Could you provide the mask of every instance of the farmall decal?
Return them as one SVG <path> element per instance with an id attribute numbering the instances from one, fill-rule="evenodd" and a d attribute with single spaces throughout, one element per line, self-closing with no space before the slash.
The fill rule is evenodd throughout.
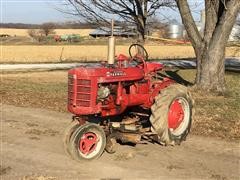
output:
<path id="1" fill-rule="evenodd" d="M 112 72 L 107 72 L 106 75 L 108 77 L 113 77 L 120 76 L 124 76 L 127 74 L 123 71 L 110 71 Z"/>

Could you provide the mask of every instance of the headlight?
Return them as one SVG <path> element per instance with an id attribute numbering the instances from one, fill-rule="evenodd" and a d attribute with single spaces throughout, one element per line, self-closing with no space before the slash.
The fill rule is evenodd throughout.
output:
<path id="1" fill-rule="evenodd" d="M 98 92 L 98 98 L 96 99 L 101 100 L 102 100 L 106 98 L 110 95 L 110 89 L 109 88 L 105 86 L 99 85 Z"/>

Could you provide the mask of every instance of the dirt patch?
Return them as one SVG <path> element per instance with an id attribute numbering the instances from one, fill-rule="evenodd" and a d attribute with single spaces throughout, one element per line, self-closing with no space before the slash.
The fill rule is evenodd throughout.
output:
<path id="1" fill-rule="evenodd" d="M 135 152 L 130 152 L 132 151 L 129 152 L 118 154 L 115 156 L 115 161 L 125 161 L 133 158 L 137 155 L 136 154 Z"/>
<path id="2" fill-rule="evenodd" d="M 30 130 L 26 130 L 25 133 L 25 134 L 36 135 L 40 136 L 41 135 L 52 136 L 56 136 L 54 135 L 59 134 L 59 132 L 51 129 L 42 130 L 40 129 L 28 129 Z"/>
<path id="3" fill-rule="evenodd" d="M 40 140 L 40 138 L 38 137 L 29 137 L 29 139 L 34 140 Z"/>
<path id="4" fill-rule="evenodd" d="M 10 172 L 12 168 L 9 166 L 5 167 L 1 165 L 0 166 L 0 176 L 4 175 Z"/>
<path id="5" fill-rule="evenodd" d="M 29 127 L 34 127 L 38 126 L 38 124 L 32 123 L 27 123 L 25 124 Z"/>
<path id="6" fill-rule="evenodd" d="M 220 180 L 227 180 L 229 178 L 225 177 L 224 177 L 218 174 L 212 174 L 211 178 L 213 179 Z"/>
<path id="7" fill-rule="evenodd" d="M 171 170 L 170 171 L 178 169 L 182 169 L 184 168 L 179 165 L 170 165 L 166 167 L 168 168 L 167 169 Z"/>
<path id="8" fill-rule="evenodd" d="M 104 153 L 100 159 L 89 162 L 85 161 L 77 162 L 68 157 L 64 152 L 62 141 L 62 135 L 64 130 L 71 120 L 71 115 L 67 113 L 62 113 L 36 108 L 28 108 L 4 105 L 1 109 L 2 117 L 2 134 L 1 138 L 3 138 L 1 159 L 5 166 L 1 168 L 1 172 L 5 172 L 1 176 L 2 179 L 24 179 L 28 180 L 65 179 L 239 179 L 239 143 L 237 143 L 198 136 L 190 134 L 185 142 L 179 146 L 171 147 L 173 146 L 166 147 L 151 143 L 145 144 L 140 144 L 135 146 L 117 145 L 117 152 L 113 154 Z M 39 126 L 29 128 L 34 129 L 33 134 L 26 134 L 22 132 L 30 127 L 25 122 L 30 122 Z M 7 121 L 12 119 L 18 119 L 18 130 L 9 126 Z M 52 136 L 46 135 L 45 130 L 49 129 L 49 126 L 51 130 L 59 132 Z M 28 137 L 39 137 L 38 141 Z"/>
<path id="9" fill-rule="evenodd" d="M 38 176 L 40 175 L 27 175 L 29 176 L 25 176 L 19 180 L 55 180 L 58 178 L 54 177 L 42 176 L 43 175 Z"/>

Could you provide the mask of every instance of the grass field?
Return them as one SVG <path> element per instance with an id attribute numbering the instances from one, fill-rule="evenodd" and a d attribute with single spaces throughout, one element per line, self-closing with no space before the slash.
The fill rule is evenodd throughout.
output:
<path id="1" fill-rule="evenodd" d="M 26 29 L 20 29 L 2 28 L 0 34 L 8 34 L 17 37 L 6 38 L 4 41 L 3 38 L 1 44 L 0 59 L 1 63 L 28 63 L 51 62 L 60 62 L 97 61 L 101 61 L 106 60 L 107 56 L 107 39 L 92 39 L 82 40 L 79 44 L 71 45 L 73 44 L 68 44 L 52 42 L 48 44 L 33 42 L 28 36 Z M 192 46 L 186 45 L 162 45 L 163 42 L 147 41 L 146 46 L 145 46 L 149 54 L 149 59 L 163 59 L 186 58 L 191 58 L 195 57 L 195 55 Z M 62 35 L 63 34 L 79 34 L 82 36 L 87 36 L 93 29 L 56 29 L 56 34 Z M 128 47 L 131 43 L 129 39 L 117 40 L 116 55 L 121 53 L 128 54 Z M 240 57 L 240 47 L 228 47 L 226 51 L 226 56 L 235 56 Z"/>
<path id="2" fill-rule="evenodd" d="M 58 62 L 65 61 L 63 62 L 78 61 L 99 61 L 106 60 L 107 54 L 107 46 L 91 45 L 82 45 L 78 46 L 74 45 L 60 46 L 44 46 L 46 45 L 38 46 L 33 45 L 31 46 L 23 45 L 15 46 L 10 45 L 8 46 L 1 46 L 1 63 L 26 63 L 49 62 Z M 190 58 L 195 56 L 194 53 L 193 48 L 190 46 L 163 45 L 162 45 L 145 45 L 151 59 L 182 58 Z M 240 57 L 240 47 L 228 47 L 226 51 L 226 56 L 236 56 Z M 116 55 L 121 53 L 128 54 L 128 45 L 121 46 L 116 46 Z"/>
<path id="3" fill-rule="evenodd" d="M 82 36 L 89 36 L 89 33 L 93 31 L 93 29 L 55 29 L 55 31 L 57 35 L 72 34 L 80 34 Z M 0 34 L 7 34 L 11 36 L 29 36 L 28 34 L 28 30 L 26 29 L 22 29 L 6 28 L 1 28 Z"/>
<path id="4" fill-rule="evenodd" d="M 33 107 L 44 108 L 62 112 L 67 111 L 67 71 L 55 71 L 53 72 L 37 72 L 27 73 L 5 74 L 2 75 L 2 80 L 0 89 L 0 93 L 4 104 L 27 107 Z M 233 74 L 228 73 L 226 76 L 227 91 L 224 96 L 216 96 L 206 95 L 206 93 L 196 93 L 194 90 L 192 93 L 195 100 L 195 109 L 196 111 L 193 119 L 192 134 L 217 137 L 230 140 L 240 140 L 240 75 L 232 73 Z M 178 72 L 183 78 L 191 82 L 193 82 L 195 74 L 195 70 L 183 70 Z"/>

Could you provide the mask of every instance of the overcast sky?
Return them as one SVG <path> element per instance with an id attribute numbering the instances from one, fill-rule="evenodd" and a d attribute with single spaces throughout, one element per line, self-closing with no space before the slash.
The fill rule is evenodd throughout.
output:
<path id="1" fill-rule="evenodd" d="M 60 8 L 64 8 L 63 4 L 63 0 L 0 0 L 1 4 L 1 22 L 6 23 L 28 23 L 39 24 L 45 22 L 60 22 L 76 20 L 78 19 L 74 17 L 71 17 L 56 10 L 56 7 Z M 189 0 L 193 5 L 194 6 L 197 2 L 198 7 L 193 7 L 194 12 L 194 16 L 196 20 L 199 20 L 200 9 L 204 8 L 203 7 L 202 0 Z M 176 19 L 180 21 L 179 13 L 167 10 L 163 10 L 160 16 L 165 16 L 165 18 L 172 19 Z M 199 6 L 200 3 L 200 8 Z"/>

